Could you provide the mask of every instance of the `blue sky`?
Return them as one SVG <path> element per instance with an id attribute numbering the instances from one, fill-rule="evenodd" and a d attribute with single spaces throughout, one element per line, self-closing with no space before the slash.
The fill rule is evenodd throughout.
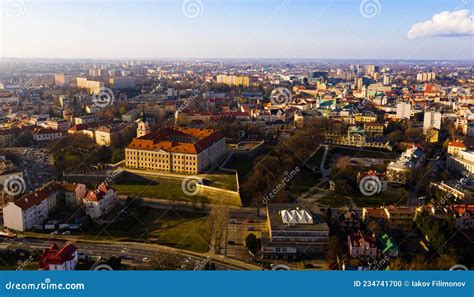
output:
<path id="1" fill-rule="evenodd" d="M 408 39 L 407 34 L 413 24 L 432 19 L 433 15 L 441 12 L 468 9 L 472 10 L 473 0 L 312 0 L 149 0 L 145 1 L 121 0 L 5 0 L 2 6 L 0 38 L 2 57 L 88 58 L 349 58 L 430 59 L 473 59 L 474 53 L 473 36 L 439 36 Z M 376 3 L 376 14 L 361 12 L 363 1 Z M 192 7 L 197 7 L 197 14 L 193 12 Z"/>

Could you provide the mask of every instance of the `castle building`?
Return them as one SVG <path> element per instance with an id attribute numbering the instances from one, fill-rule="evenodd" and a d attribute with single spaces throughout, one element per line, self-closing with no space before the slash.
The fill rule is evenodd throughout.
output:
<path id="1" fill-rule="evenodd" d="M 125 150 L 126 167 L 134 169 L 150 170 L 192 174 L 202 173 L 201 172 L 216 162 L 226 151 L 226 147 L 225 136 L 221 133 L 212 129 L 184 128 L 164 128 L 156 133 L 146 135 L 139 138 L 134 138 Z"/>

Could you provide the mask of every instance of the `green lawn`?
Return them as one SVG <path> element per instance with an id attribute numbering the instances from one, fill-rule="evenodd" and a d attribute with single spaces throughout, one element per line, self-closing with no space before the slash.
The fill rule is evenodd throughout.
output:
<path id="1" fill-rule="evenodd" d="M 226 172 L 218 172 L 214 173 L 202 174 L 198 176 L 205 178 L 206 182 L 206 186 L 207 185 L 214 187 L 233 191 L 237 191 L 237 182 L 236 175 L 232 173 Z"/>
<path id="2" fill-rule="evenodd" d="M 149 235 L 158 238 L 158 243 L 192 251 L 203 253 L 208 251 L 211 232 L 211 228 L 212 220 L 208 217 L 203 217 L 184 223 L 170 227 L 161 229 L 151 233 Z"/>
<path id="3" fill-rule="evenodd" d="M 181 184 L 163 183 L 159 184 L 142 185 L 130 184 L 114 184 L 113 187 L 117 190 L 120 195 L 137 196 L 152 198 L 164 199 L 184 201 L 191 201 L 196 198 L 199 202 L 201 198 L 207 200 L 205 197 L 192 196 L 188 196 L 183 193 L 181 186 Z"/>
<path id="4" fill-rule="evenodd" d="M 92 231 L 86 236 L 89 239 L 99 238 L 102 240 L 104 236 L 111 237 L 115 240 L 122 240 L 144 242 L 151 238 L 157 239 L 157 243 L 183 249 L 199 252 L 207 252 L 211 229 L 211 219 L 206 215 L 186 212 L 179 212 L 160 210 L 149 208 L 142 208 L 136 211 L 124 218 L 117 220 L 106 228 L 106 232 L 101 233 L 100 237 Z"/>
<path id="5" fill-rule="evenodd" d="M 338 194 L 334 193 L 333 193 L 318 200 L 317 201 L 317 202 L 327 206 L 330 207 L 339 207 L 348 206 L 350 205 L 350 201 L 346 198 Z"/>

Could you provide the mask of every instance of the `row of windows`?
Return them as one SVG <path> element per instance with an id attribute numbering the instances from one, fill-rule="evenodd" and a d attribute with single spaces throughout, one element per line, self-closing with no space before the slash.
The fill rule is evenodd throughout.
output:
<path id="1" fill-rule="evenodd" d="M 163 159 L 169 159 L 171 155 L 174 159 L 181 159 L 192 160 L 196 160 L 197 158 L 197 156 L 182 155 L 166 154 L 159 154 L 151 152 L 130 151 L 129 151 L 127 151 L 127 154 L 134 155 L 153 157 L 157 157 Z"/>

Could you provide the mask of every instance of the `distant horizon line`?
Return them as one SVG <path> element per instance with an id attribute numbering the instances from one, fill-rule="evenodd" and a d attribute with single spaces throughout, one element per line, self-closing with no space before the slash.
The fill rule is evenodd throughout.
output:
<path id="1" fill-rule="evenodd" d="M 76 58 L 68 57 L 70 58 L 61 57 L 63 58 L 53 57 L 0 57 L 0 60 L 43 60 L 74 61 L 196 61 L 203 62 L 238 61 L 278 61 L 282 62 L 287 61 L 360 61 L 381 61 L 404 62 L 465 62 L 474 63 L 474 59 L 436 58 L 429 59 L 417 58 L 272 58 L 268 57 L 262 58 L 263 57 L 251 58 L 236 58 L 196 57 L 139 57 L 115 57 L 111 58 L 99 57 L 81 57 Z"/>

